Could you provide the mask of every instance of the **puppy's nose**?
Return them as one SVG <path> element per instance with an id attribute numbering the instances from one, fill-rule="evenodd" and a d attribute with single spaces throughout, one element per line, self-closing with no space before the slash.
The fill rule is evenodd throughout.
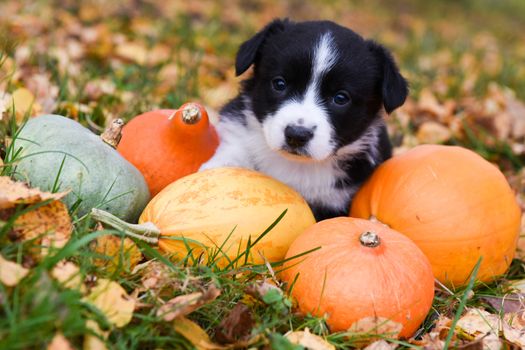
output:
<path id="1" fill-rule="evenodd" d="M 286 143 L 291 147 L 298 148 L 303 146 L 312 138 L 314 134 L 312 129 L 301 126 L 295 125 L 288 125 L 284 131 Z"/>

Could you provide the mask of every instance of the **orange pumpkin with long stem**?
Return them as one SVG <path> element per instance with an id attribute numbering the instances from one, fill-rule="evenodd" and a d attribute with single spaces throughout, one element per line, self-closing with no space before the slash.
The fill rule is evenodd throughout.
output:
<path id="1" fill-rule="evenodd" d="M 382 164 L 354 197 L 350 216 L 378 220 L 412 239 L 430 260 L 436 278 L 450 286 L 460 286 L 469 282 L 469 276 L 481 256 L 482 260 L 476 279 L 486 282 L 505 272 L 513 259 L 519 235 L 521 212 L 513 191 L 499 169 L 472 151 L 461 147 L 437 145 L 421 145 Z"/>
<path id="2" fill-rule="evenodd" d="M 177 179 L 197 171 L 202 164 L 212 157 L 219 143 L 218 136 L 213 126 L 209 121 L 208 115 L 204 107 L 196 103 L 188 103 L 181 106 L 178 110 L 166 109 L 147 112 L 134 118 L 123 127 L 121 139 L 117 148 L 121 155 L 136 167 L 144 176 L 152 196 Z"/>
<path id="3" fill-rule="evenodd" d="M 425 318 L 430 309 L 434 294 L 434 279 L 429 261 L 411 240 L 399 233 L 381 224 L 359 219 L 340 217 L 319 222 L 309 228 L 292 243 L 286 255 L 287 260 L 310 251 L 304 256 L 286 261 L 281 277 L 292 286 L 292 294 L 296 299 L 300 310 L 305 314 L 310 313 L 320 316 L 327 315 L 327 322 L 332 331 L 359 330 L 371 325 L 370 333 L 388 333 L 396 329 L 397 323 L 403 326 L 398 330 L 400 337 L 409 337 L 416 331 Z M 387 320 L 394 321 L 390 326 Z"/>

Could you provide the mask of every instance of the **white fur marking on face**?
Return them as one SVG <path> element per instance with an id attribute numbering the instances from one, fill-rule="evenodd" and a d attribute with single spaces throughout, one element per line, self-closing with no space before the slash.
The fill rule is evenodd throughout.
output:
<path id="1" fill-rule="evenodd" d="M 323 106 L 319 96 L 320 82 L 322 75 L 332 68 L 336 61 L 338 56 L 331 33 L 324 33 L 321 36 L 314 49 L 312 72 L 312 77 L 302 100 L 293 99 L 282 105 L 273 115 L 269 115 L 263 123 L 263 129 L 265 137 L 269 147 L 273 150 L 278 151 L 282 149 L 286 144 L 284 133 L 285 128 L 289 125 L 300 125 L 314 130 L 314 135 L 307 145 L 305 150 L 312 159 L 317 161 L 321 161 L 331 156 L 334 150 L 333 136 L 334 132 L 326 110 Z"/>

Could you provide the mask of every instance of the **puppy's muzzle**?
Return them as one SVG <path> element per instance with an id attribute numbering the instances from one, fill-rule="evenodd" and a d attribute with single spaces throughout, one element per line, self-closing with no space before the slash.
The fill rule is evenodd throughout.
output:
<path id="1" fill-rule="evenodd" d="M 313 138 L 314 134 L 313 129 L 301 126 L 295 125 L 289 125 L 284 129 L 285 139 L 286 143 L 290 148 L 295 149 L 303 147 Z"/>

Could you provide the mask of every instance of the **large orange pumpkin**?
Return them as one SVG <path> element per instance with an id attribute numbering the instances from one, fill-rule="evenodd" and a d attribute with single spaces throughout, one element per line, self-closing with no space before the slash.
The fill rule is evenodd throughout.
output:
<path id="1" fill-rule="evenodd" d="M 264 263 L 262 255 L 269 261 L 274 262 L 283 259 L 290 244 L 301 232 L 316 222 L 306 201 L 294 190 L 282 183 L 266 175 L 243 168 L 216 168 L 189 175 L 174 182 L 152 199 L 140 216 L 139 225 L 131 225 L 95 208 L 93 215 L 95 219 L 105 222 L 134 236 L 159 245 L 160 249 L 171 254 L 180 259 L 188 256 L 188 247 L 191 247 L 193 256 L 207 258 L 208 253 L 222 249 L 218 255 L 222 265 L 229 263 L 224 256 L 233 259 L 246 249 L 248 241 L 252 243 L 286 210 L 286 214 L 272 230 L 253 247 L 247 260 L 254 263 Z"/>
<path id="2" fill-rule="evenodd" d="M 341 217 L 322 221 L 309 228 L 293 242 L 286 255 L 287 259 L 319 247 L 319 249 L 299 258 L 288 261 L 282 274 L 283 279 L 291 284 L 297 276 L 292 292 L 297 301 L 300 310 L 304 313 L 310 313 L 321 316 L 327 314 L 327 322 L 332 331 L 343 331 L 360 322 L 376 318 L 380 320 L 378 326 L 386 319 L 399 323 L 403 326 L 399 336 L 404 337 L 411 336 L 424 320 L 431 306 L 434 293 L 434 279 L 429 261 L 411 240 L 399 233 L 381 224 L 359 219 Z"/>
<path id="3" fill-rule="evenodd" d="M 512 190 L 499 169 L 472 151 L 457 146 L 421 145 L 382 164 L 356 195 L 353 201 L 350 216 L 364 218 L 374 218 L 411 238 L 429 258 L 436 278 L 448 285 L 459 286 L 467 283 L 472 270 L 481 256 L 482 260 L 477 278 L 482 281 L 488 281 L 505 272 L 514 256 L 520 227 L 520 210 Z"/>
<path id="4" fill-rule="evenodd" d="M 151 111 L 137 116 L 125 125 L 122 131 L 122 137 L 117 147 L 118 151 L 143 174 L 152 196 L 177 179 L 197 171 L 202 164 L 212 157 L 219 143 L 218 136 L 214 128 L 210 123 L 205 109 L 197 103 L 189 103 L 182 105 L 178 110 L 167 109 Z"/>

